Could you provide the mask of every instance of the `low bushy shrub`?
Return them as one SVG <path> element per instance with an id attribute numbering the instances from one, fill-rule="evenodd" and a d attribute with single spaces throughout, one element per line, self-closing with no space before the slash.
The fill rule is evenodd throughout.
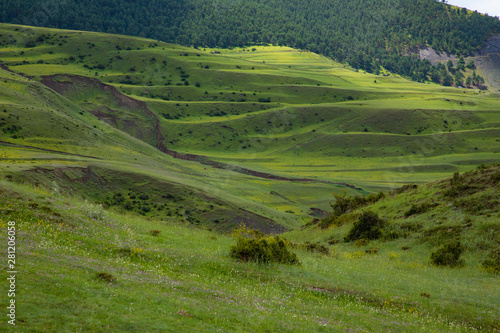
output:
<path id="1" fill-rule="evenodd" d="M 322 228 L 327 228 L 333 224 L 338 226 L 342 225 L 343 219 L 339 217 L 351 212 L 352 212 L 358 208 L 371 204 L 375 203 L 385 197 L 385 195 L 382 191 L 376 194 L 371 194 L 367 196 L 347 196 L 345 192 L 341 194 L 334 194 L 335 202 L 331 204 L 333 210 L 332 214 L 322 219 L 318 225 Z"/>
<path id="2" fill-rule="evenodd" d="M 495 184 L 498 183 L 500 183 L 500 171 L 497 171 L 493 173 L 490 177 L 490 181 Z"/>
<path id="3" fill-rule="evenodd" d="M 110 283 L 115 281 L 116 280 L 112 274 L 104 272 L 100 272 L 96 274 L 97 278 L 106 282 L 108 282 Z"/>
<path id="4" fill-rule="evenodd" d="M 315 243 L 305 242 L 303 246 L 304 246 L 305 249 L 311 252 L 316 252 L 322 254 L 328 255 L 330 253 L 328 247 L 324 245 L 319 243 Z"/>
<path id="5" fill-rule="evenodd" d="M 347 242 L 354 241 L 360 239 L 365 239 L 370 240 L 379 239 L 382 235 L 383 230 L 386 225 L 386 221 L 380 218 L 376 213 L 369 211 L 365 211 L 360 215 L 359 220 L 355 222 L 348 234 L 344 239 Z"/>
<path id="6" fill-rule="evenodd" d="M 232 236 L 237 238 L 237 244 L 230 247 L 230 256 L 235 259 L 239 260 L 243 262 L 254 261 L 260 263 L 265 263 L 274 262 L 288 264 L 299 264 L 296 254 L 290 251 L 287 246 L 287 242 L 278 236 L 266 236 L 258 230 L 248 229 L 242 224 L 238 229 L 233 230 Z"/>
<path id="7" fill-rule="evenodd" d="M 161 231 L 160 230 L 156 230 L 156 229 L 154 230 L 150 230 L 150 234 L 153 236 L 155 236 L 155 237 L 159 235 Z"/>
<path id="8" fill-rule="evenodd" d="M 380 249 L 376 247 L 372 247 L 372 248 L 365 250 L 365 253 L 370 254 L 377 254 L 379 250 Z"/>
<path id="9" fill-rule="evenodd" d="M 271 237 L 253 238 L 249 238 L 239 237 L 237 244 L 232 246 L 230 250 L 230 256 L 233 258 L 244 262 L 253 261 L 261 263 L 265 263 L 274 262 L 286 264 L 299 264 L 296 254 L 289 251 L 285 242 L 285 241 L 277 236 L 269 236 Z"/>
<path id="10" fill-rule="evenodd" d="M 339 216 L 363 206 L 374 203 L 385 197 L 385 195 L 382 191 L 377 194 L 371 194 L 367 196 L 348 196 L 344 193 L 339 195 L 340 194 L 334 194 L 336 201 L 331 205 L 334 211 L 333 216 Z"/>
<path id="11" fill-rule="evenodd" d="M 365 239 L 361 238 L 361 239 L 356 240 L 354 243 L 355 246 L 359 247 L 366 246 L 368 243 L 369 242 Z"/>
<path id="12" fill-rule="evenodd" d="M 430 209 L 436 206 L 436 204 L 432 204 L 424 202 L 424 203 L 417 205 L 413 204 L 409 210 L 404 213 L 405 217 L 410 217 L 408 216 L 420 214 L 427 212 Z"/>
<path id="13" fill-rule="evenodd" d="M 483 269 L 485 269 L 485 270 L 493 273 L 500 274 L 500 247 L 495 250 L 491 252 L 487 260 L 485 260 L 482 264 Z"/>
<path id="14" fill-rule="evenodd" d="M 464 261 L 460 259 L 461 254 L 465 251 L 465 246 L 461 245 L 460 241 L 456 241 L 446 244 L 441 247 L 435 252 L 431 254 L 431 263 L 437 266 L 442 266 L 459 267 L 464 265 Z"/>

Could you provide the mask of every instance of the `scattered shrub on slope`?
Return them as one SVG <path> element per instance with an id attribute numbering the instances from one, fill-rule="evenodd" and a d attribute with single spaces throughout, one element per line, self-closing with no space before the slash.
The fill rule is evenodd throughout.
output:
<path id="1" fill-rule="evenodd" d="M 489 258 L 482 263 L 483 268 L 487 271 L 498 274 L 500 274 L 500 247 L 498 247 L 498 248 L 490 253 Z"/>
<path id="2" fill-rule="evenodd" d="M 438 204 L 432 204 L 425 202 L 424 203 L 417 205 L 413 204 L 409 210 L 404 213 L 405 217 L 410 217 L 408 216 L 420 214 L 427 212 L 430 209 L 436 206 Z"/>
<path id="3" fill-rule="evenodd" d="M 444 245 L 435 252 L 431 254 L 431 263 L 437 266 L 442 266 L 459 267 L 464 265 L 464 261 L 460 259 L 461 254 L 464 252 L 465 248 L 459 241 L 455 241 Z"/>
<path id="4" fill-rule="evenodd" d="M 461 208 L 466 212 L 477 215 L 496 213 L 500 211 L 500 201 L 498 198 L 498 192 L 500 188 L 499 176 L 500 172 L 498 163 L 490 166 L 482 164 L 476 170 L 472 170 L 460 175 L 457 171 L 453 176 L 448 183 L 444 183 L 443 193 L 443 197 L 449 200 L 453 200 L 454 206 Z"/>
<path id="5" fill-rule="evenodd" d="M 370 211 L 365 211 L 360 215 L 359 220 L 355 222 L 348 234 L 344 239 L 347 243 L 348 242 L 360 239 L 366 239 L 371 240 L 380 238 L 382 236 L 382 232 L 387 223 L 382 219 L 375 213 Z"/>
<path id="6" fill-rule="evenodd" d="M 259 231 L 247 229 L 243 226 L 233 232 L 233 233 L 238 239 L 237 244 L 232 246 L 230 250 L 230 256 L 235 259 L 239 260 L 243 262 L 254 261 L 260 263 L 265 263 L 274 262 L 286 264 L 300 264 L 294 252 L 290 252 L 285 241 L 278 236 L 269 236 L 267 237 Z"/>
<path id="7" fill-rule="evenodd" d="M 338 217 L 347 213 L 352 212 L 358 208 L 374 203 L 385 197 L 385 195 L 382 191 L 376 194 L 371 194 L 367 196 L 347 196 L 345 192 L 342 194 L 334 194 L 335 202 L 331 206 L 333 209 L 333 214 L 321 220 L 319 224 L 322 228 L 326 228 L 330 226 L 336 219 Z"/>

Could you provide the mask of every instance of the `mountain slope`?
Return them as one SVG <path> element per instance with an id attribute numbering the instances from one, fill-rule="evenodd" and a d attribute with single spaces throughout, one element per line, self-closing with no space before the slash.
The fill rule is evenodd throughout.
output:
<path id="1" fill-rule="evenodd" d="M 438 243 L 457 235 L 456 227 L 462 225 L 460 239 L 474 238 L 479 229 L 494 230 L 481 236 L 485 241 L 480 248 L 467 241 L 464 267 L 451 269 L 430 265 L 429 255 L 433 248 L 411 236 L 398 240 L 370 243 L 367 247 L 342 242 L 332 246 L 325 243 L 329 254 L 313 252 L 317 247 L 305 242 L 313 235 L 325 237 L 329 231 L 308 229 L 287 234 L 301 265 L 263 264 L 236 262 L 229 255 L 230 247 L 236 242 L 231 237 L 187 226 L 178 222 L 176 217 L 168 217 L 161 220 L 111 213 L 99 206 L 37 188 L 0 181 L 0 228 L 4 231 L 15 222 L 17 258 L 16 330 L 22 332 L 41 330 L 53 332 L 75 331 L 116 332 L 197 330 L 201 332 L 238 331 L 308 332 L 322 330 L 341 331 L 350 329 L 377 332 L 396 330 L 400 332 L 497 332 L 500 328 L 497 315 L 499 307 L 499 277 L 481 268 L 480 261 L 486 257 L 486 250 L 498 235 L 498 221 L 488 224 L 473 214 L 471 222 L 455 221 L 453 227 L 443 222 L 427 239 Z M 373 207 L 388 216 L 399 206 L 409 206 L 414 197 L 438 188 L 449 187 L 450 179 L 385 197 Z M 498 166 L 462 175 L 478 193 L 486 193 L 495 189 L 484 182 L 500 172 Z M 434 211 L 445 216 L 456 215 L 455 207 L 440 204 Z M 495 219 L 498 215 L 498 203 L 487 212 Z M 5 319 L 0 324 L 0 330 L 9 332 Z M 8 301 L 6 292 L 0 299 L 3 305 Z M 413 225 L 418 222 L 413 217 L 405 223 Z M 1 276 L 7 278 L 5 268 Z M 5 246 L 0 252 L 6 255 Z"/>
<path id="2" fill-rule="evenodd" d="M 455 54 L 468 55 L 481 47 L 491 34 L 500 34 L 500 23 L 498 19 L 450 6 L 434 0 L 405 1 L 401 0 L 343 0 L 329 1 L 323 0 L 295 1 L 246 1 L 244 6 L 238 1 L 193 0 L 180 2 L 171 0 L 151 1 L 126 1 L 116 0 L 99 3 L 92 1 L 67 1 L 63 2 L 25 1 L 2 1 L 1 22 L 125 34 L 151 38 L 186 45 L 217 47 L 231 47 L 262 43 L 270 43 L 304 49 L 322 54 L 342 62 L 346 61 L 353 67 L 379 73 L 381 66 L 419 81 L 424 80 L 432 69 L 429 63 L 410 55 L 422 47 L 430 46 L 437 50 Z"/>
<path id="3" fill-rule="evenodd" d="M 372 211 L 388 222 L 381 242 L 374 242 L 383 247 L 385 242 L 395 242 L 399 245 L 404 244 L 408 247 L 424 245 L 433 248 L 453 240 L 460 240 L 470 253 L 479 253 L 484 259 L 500 246 L 500 198 L 498 194 L 500 189 L 500 164 L 494 165 L 481 165 L 477 169 L 462 173 L 456 172 L 453 177 L 422 185 L 406 185 L 384 195 L 383 193 L 370 201 L 356 200 L 356 198 L 337 197 L 341 205 L 333 203 L 334 212 L 323 219 L 316 219 L 300 231 L 291 231 L 290 237 L 306 238 L 310 241 L 350 242 L 345 238 L 348 230 L 357 222 L 361 212 Z"/>
<path id="4" fill-rule="evenodd" d="M 369 191 L 395 187 L 402 183 L 427 181 L 443 177 L 451 171 L 468 169 L 470 165 L 498 161 L 498 98 L 475 90 L 444 88 L 431 84 L 418 84 L 393 76 L 378 76 L 356 72 L 313 53 L 282 47 L 259 46 L 229 50 L 193 49 L 140 38 L 29 27 L 2 25 L 2 35 L 10 41 L 0 49 L 0 60 L 12 71 L 29 76 L 53 89 L 79 108 L 77 117 L 96 115 L 102 122 L 91 121 L 98 129 L 115 127 L 173 156 L 199 161 L 204 164 L 189 164 L 200 174 L 214 172 L 214 176 L 205 179 L 239 197 L 243 196 L 286 213 L 282 219 L 299 219 L 311 213 L 310 208 L 328 209 L 327 194 L 347 188 L 350 192 L 354 186 Z M 128 162 L 138 157 L 122 158 L 115 150 L 109 155 Z M 287 201 L 271 195 L 273 191 L 292 200 Z M 242 178 L 251 190 L 237 185 Z M 26 47 L 26 40 L 35 40 L 32 47 Z M 238 171 L 239 175 L 227 173 L 228 169 Z M 47 141 L 48 149 L 56 148 Z M 218 171 L 207 166 L 223 169 Z"/>
<path id="5" fill-rule="evenodd" d="M 111 206 L 153 217 L 173 216 L 191 223 L 206 225 L 216 229 L 229 230 L 243 222 L 266 232 L 279 232 L 287 229 L 269 218 L 244 210 L 242 206 L 252 209 L 257 209 L 243 202 L 226 193 L 221 200 L 213 190 L 214 185 L 198 181 L 204 175 L 186 165 L 179 164 L 153 147 L 110 126 L 38 82 L 0 68 L 1 86 L 0 100 L 2 101 L 0 153 L 2 176 L 20 182 L 26 182 L 58 192 L 79 196 Z M 258 211 L 273 218 L 278 217 L 270 210 Z"/>

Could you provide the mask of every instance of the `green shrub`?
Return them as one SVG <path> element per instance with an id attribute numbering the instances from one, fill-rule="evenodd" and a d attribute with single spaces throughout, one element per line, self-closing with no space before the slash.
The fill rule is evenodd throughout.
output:
<path id="1" fill-rule="evenodd" d="M 324 245 L 319 243 L 315 243 L 305 242 L 303 245 L 303 247 L 307 250 L 311 252 L 316 252 L 322 254 L 328 255 L 330 252 L 329 253 L 329 248 Z"/>
<path id="2" fill-rule="evenodd" d="M 254 261 L 260 263 L 265 263 L 274 262 L 288 264 L 299 264 L 296 254 L 288 250 L 286 241 L 277 236 L 270 236 L 266 237 L 260 232 L 253 230 L 249 230 L 244 227 L 241 227 L 233 232 L 233 234 L 237 235 L 238 240 L 236 245 L 231 246 L 230 251 L 230 256 L 235 259 L 239 260 L 243 262 Z"/>
<path id="3" fill-rule="evenodd" d="M 430 209 L 436 206 L 438 204 L 432 204 L 424 202 L 423 204 L 417 205 L 413 204 L 409 210 L 404 213 L 405 217 L 410 217 L 408 216 L 420 214 L 427 212 Z"/>
<path id="4" fill-rule="evenodd" d="M 370 254 L 377 254 L 379 250 L 380 249 L 376 247 L 372 247 L 372 248 L 365 250 L 365 253 Z"/>
<path id="5" fill-rule="evenodd" d="M 97 278 L 106 282 L 108 282 L 110 283 L 115 281 L 116 280 L 112 274 L 104 272 L 100 272 L 96 274 Z"/>
<path id="6" fill-rule="evenodd" d="M 465 248 L 459 241 L 455 241 L 444 245 L 435 252 L 431 254 L 431 263 L 437 266 L 442 266 L 459 267 L 464 265 L 464 261 L 460 259 L 461 254 L 464 252 Z"/>
<path id="7" fill-rule="evenodd" d="M 493 173 L 490 177 L 490 181 L 493 183 L 500 183 L 500 171 L 497 171 Z"/>
<path id="8" fill-rule="evenodd" d="M 412 184 L 410 185 L 404 185 L 403 187 L 394 189 L 392 192 L 392 194 L 398 194 L 407 192 L 411 190 L 414 190 L 418 188 L 418 185 L 416 184 Z"/>
<path id="9" fill-rule="evenodd" d="M 328 228 L 331 224 L 339 226 L 343 224 L 343 218 L 339 217 L 351 212 L 352 212 L 358 208 L 374 203 L 385 197 L 385 195 L 382 191 L 376 194 L 371 194 L 367 196 L 355 196 L 348 197 L 345 192 L 341 194 L 334 194 L 335 202 L 330 205 L 334 209 L 332 214 L 324 218 L 318 223 L 321 228 Z"/>
<path id="10" fill-rule="evenodd" d="M 156 230 L 157 229 L 153 230 L 150 230 L 150 233 L 151 235 L 156 237 L 157 236 L 158 236 L 161 231 L 160 230 Z"/>
<path id="11" fill-rule="evenodd" d="M 485 270 L 493 273 L 500 274 L 500 247 L 495 250 L 491 252 L 487 260 L 485 260 L 482 264 L 484 270 L 485 268 Z"/>
<path id="12" fill-rule="evenodd" d="M 359 247 L 366 246 L 368 243 L 369 242 L 365 239 L 361 238 L 361 239 L 356 240 L 354 244 L 355 246 Z"/>
<path id="13" fill-rule="evenodd" d="M 331 205 L 334 211 L 333 216 L 339 216 L 346 213 L 354 210 L 358 208 L 369 204 L 374 203 L 385 197 L 385 195 L 382 191 L 377 194 L 371 194 L 367 196 L 356 196 L 348 197 L 345 193 L 341 194 L 334 194 L 336 201 Z"/>
<path id="14" fill-rule="evenodd" d="M 380 238 L 383 230 L 386 225 L 386 221 L 380 218 L 376 213 L 369 211 L 365 211 L 360 215 L 359 219 L 353 226 L 346 237 L 343 239 L 347 242 L 354 241 L 359 239 L 363 239 L 372 240 Z"/>

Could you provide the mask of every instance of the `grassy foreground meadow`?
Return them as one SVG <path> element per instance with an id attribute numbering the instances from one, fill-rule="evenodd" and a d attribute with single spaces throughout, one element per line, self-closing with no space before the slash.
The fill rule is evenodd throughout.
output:
<path id="1" fill-rule="evenodd" d="M 466 267 L 456 269 L 435 267 L 429 263 L 427 246 L 420 246 L 413 251 L 402 251 L 398 249 L 402 242 L 387 242 L 377 254 L 366 254 L 348 243 L 331 246 L 329 255 L 314 253 L 298 248 L 293 250 L 298 256 L 301 265 L 242 263 L 229 257 L 229 248 L 236 241 L 229 236 L 198 229 L 172 220 L 161 221 L 111 213 L 99 206 L 34 188 L 2 181 L 0 185 L 0 220 L 4 242 L 8 221 L 15 221 L 17 236 L 17 325 L 14 331 L 25 332 L 165 332 L 193 331 L 206 332 L 224 331 L 239 332 L 331 332 L 458 332 L 499 331 L 499 277 L 480 268 L 475 251 L 466 255 Z M 0 331 L 12 331 L 3 315 Z M 5 280 L 6 263 L 2 263 L 2 280 Z M 7 296 L 2 292 L 2 305 Z"/>

